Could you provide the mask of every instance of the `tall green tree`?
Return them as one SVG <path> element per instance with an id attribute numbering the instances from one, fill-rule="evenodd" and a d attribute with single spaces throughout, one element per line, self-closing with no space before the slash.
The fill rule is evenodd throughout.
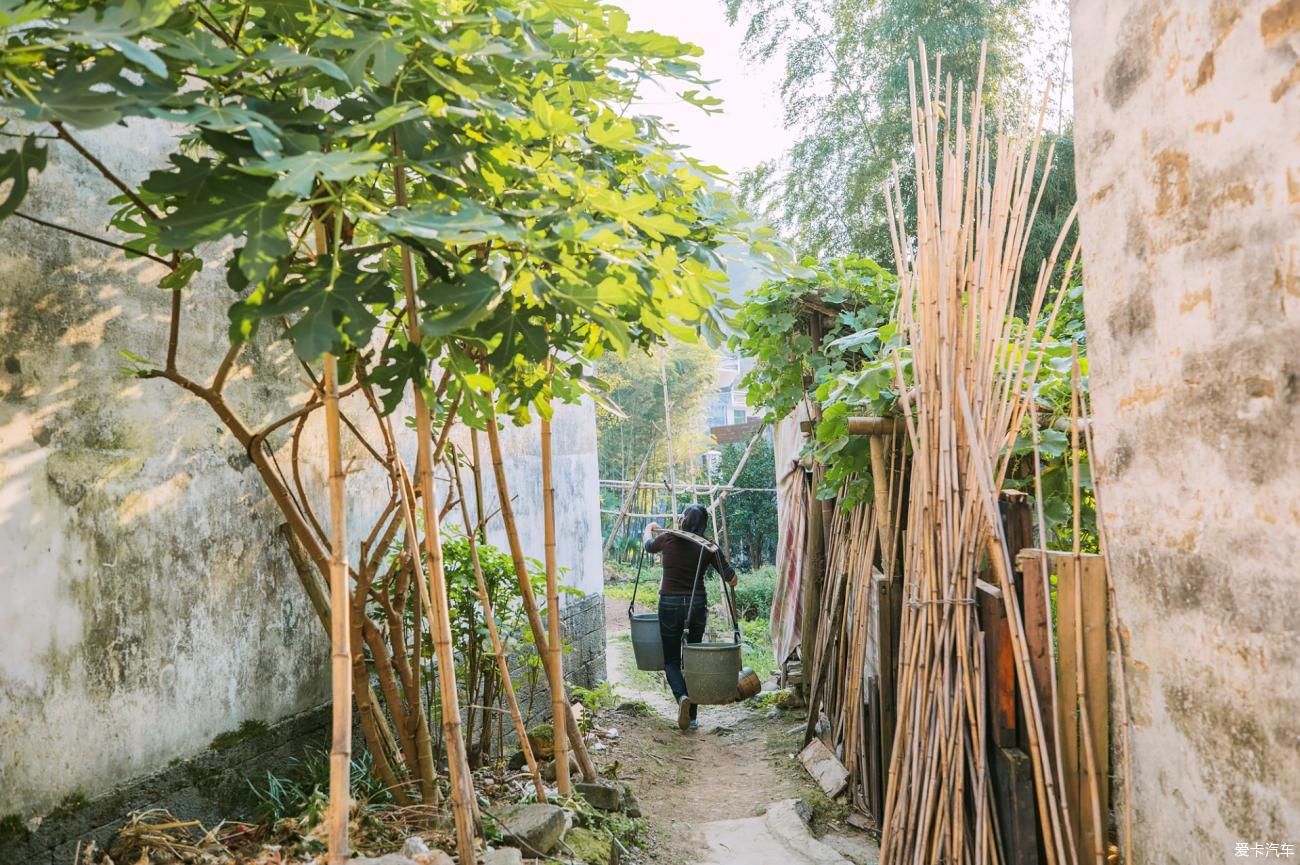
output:
<path id="1" fill-rule="evenodd" d="M 729 493 L 724 505 L 733 558 L 752 569 L 775 560 L 778 531 L 776 492 L 747 491 Z M 736 481 L 736 487 L 755 490 L 776 488 L 774 453 L 769 435 L 766 431 L 762 438 L 756 443 Z M 745 443 L 731 443 L 722 449 L 718 475 L 724 482 L 732 476 L 745 448 Z"/>
<path id="2" fill-rule="evenodd" d="M 666 377 L 673 432 L 672 455 L 680 483 L 688 481 L 690 461 L 699 458 L 710 446 L 706 426 L 708 406 L 716 385 L 718 353 L 703 342 L 672 342 L 656 350 L 654 354 L 605 355 L 596 363 L 596 376 L 607 385 L 608 405 L 598 407 L 598 453 L 602 478 L 632 480 L 643 458 L 650 456 L 644 480 L 658 484 L 666 477 L 669 451 L 665 427 L 663 382 Z"/>
<path id="3" fill-rule="evenodd" d="M 801 254 L 827 259 L 844 255 L 865 255 L 892 269 L 894 254 L 889 234 L 883 188 L 895 164 L 904 180 L 911 175 L 908 62 L 917 58 L 918 40 L 923 40 L 931 58 L 941 54 L 944 77 L 952 76 L 954 99 L 958 81 L 969 91 L 978 79 L 982 44 L 987 46 L 983 77 L 983 96 L 991 114 L 1017 115 L 1037 96 L 1029 82 L 1039 70 L 1026 68 L 1034 51 L 1029 0 L 811 0 L 795 4 L 777 0 L 724 0 L 731 23 L 744 28 L 744 45 L 753 58 L 784 63 L 785 72 L 781 87 L 785 124 L 799 132 L 791 151 L 781 160 L 761 165 L 742 178 L 742 198 L 780 226 Z M 1027 255 L 1024 276 L 1036 276 L 1041 258 Z M 1060 180 L 1060 188 L 1073 201 L 1073 172 Z M 1056 159 L 1057 168 L 1064 166 L 1066 153 Z M 903 212 L 915 212 L 906 200 Z"/>

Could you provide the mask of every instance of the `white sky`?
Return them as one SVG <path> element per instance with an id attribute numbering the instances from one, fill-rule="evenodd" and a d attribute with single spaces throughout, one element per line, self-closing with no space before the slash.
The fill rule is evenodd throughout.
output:
<path id="1" fill-rule="evenodd" d="M 636 106 L 640 114 L 657 114 L 678 128 L 676 140 L 687 145 L 692 156 L 721 167 L 733 176 L 763 161 L 779 158 L 795 142 L 795 131 L 783 128 L 778 88 L 782 73 L 781 59 L 765 64 L 750 63 L 741 56 L 744 21 L 729 27 L 721 0 L 613 0 L 630 14 L 632 27 L 669 34 L 700 46 L 705 52 L 700 61 L 704 78 L 715 81 L 707 94 L 723 99 L 722 114 L 709 114 L 678 99 L 675 94 L 651 82 L 643 86 L 643 101 Z M 1052 50 L 1046 32 L 1064 33 L 1068 28 L 1067 0 L 1030 0 L 1031 26 L 1044 36 L 1031 41 L 1035 51 L 1025 64 L 1041 76 L 1060 76 L 1059 66 L 1049 60 Z M 1069 112 L 1070 92 L 1066 89 L 1064 109 Z"/>
<path id="2" fill-rule="evenodd" d="M 705 52 L 700 60 L 704 79 L 716 80 L 707 93 L 723 100 L 722 114 L 709 114 L 678 99 L 675 93 L 651 83 L 643 86 L 643 101 L 637 106 L 638 113 L 659 115 L 679 129 L 677 140 L 688 145 L 690 155 L 734 175 L 763 161 L 781 156 L 795 140 L 792 132 L 781 125 L 781 106 L 777 91 L 782 72 L 779 62 L 761 66 L 746 62 L 741 55 L 743 21 L 735 28 L 728 26 L 721 0 L 614 0 L 631 15 L 631 27 L 668 34 L 700 46 Z"/>

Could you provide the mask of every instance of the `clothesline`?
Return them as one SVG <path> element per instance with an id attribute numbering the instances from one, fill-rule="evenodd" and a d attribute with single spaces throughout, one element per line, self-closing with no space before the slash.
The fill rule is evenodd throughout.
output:
<path id="1" fill-rule="evenodd" d="M 731 487 L 724 485 L 678 484 L 675 489 L 679 493 L 706 493 L 712 495 L 725 490 L 730 493 L 757 492 L 777 493 L 776 487 Z M 625 489 L 633 486 L 634 481 L 616 480 L 599 480 L 600 486 L 616 489 Z M 669 491 L 669 484 L 654 484 L 642 483 L 638 486 L 644 490 Z"/>

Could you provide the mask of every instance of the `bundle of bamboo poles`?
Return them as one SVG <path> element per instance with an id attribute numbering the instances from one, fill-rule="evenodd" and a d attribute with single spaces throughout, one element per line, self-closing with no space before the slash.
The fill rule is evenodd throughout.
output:
<path id="1" fill-rule="evenodd" d="M 899 325 L 910 351 L 912 382 L 905 382 L 901 355 L 895 359 L 902 412 L 912 450 L 905 541 L 900 551 L 905 576 L 897 674 L 897 718 L 881 820 L 881 863 L 1003 862 L 991 788 L 982 650 L 974 604 L 977 578 L 990 567 L 1006 607 L 1033 763 L 1035 795 L 1048 864 L 1067 861 L 1068 841 L 1062 837 L 1061 805 L 1043 733 L 1044 721 L 1031 684 L 1028 653 L 996 497 L 1038 363 L 1030 350 L 1031 328 L 1016 330 L 1013 319 L 1021 264 L 1042 187 L 1033 181 L 1039 163 L 1039 129 L 984 135 L 983 67 L 969 100 L 962 85 L 943 81 L 941 60 L 935 63 L 933 76 L 922 44 L 920 85 L 909 67 L 914 151 L 915 236 L 907 231 L 901 179 L 896 173 L 887 190 L 892 239 L 899 270 Z M 1060 241 L 1033 292 L 1029 321 L 1037 320 Z"/>

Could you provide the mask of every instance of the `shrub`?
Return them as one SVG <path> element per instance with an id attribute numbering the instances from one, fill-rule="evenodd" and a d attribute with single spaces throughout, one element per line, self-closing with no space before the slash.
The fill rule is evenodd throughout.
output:
<path id="1" fill-rule="evenodd" d="M 737 614 L 744 619 L 765 619 L 769 617 L 776 585 L 777 575 L 775 566 L 768 565 L 745 574 L 740 574 L 735 591 L 737 606 Z"/>

